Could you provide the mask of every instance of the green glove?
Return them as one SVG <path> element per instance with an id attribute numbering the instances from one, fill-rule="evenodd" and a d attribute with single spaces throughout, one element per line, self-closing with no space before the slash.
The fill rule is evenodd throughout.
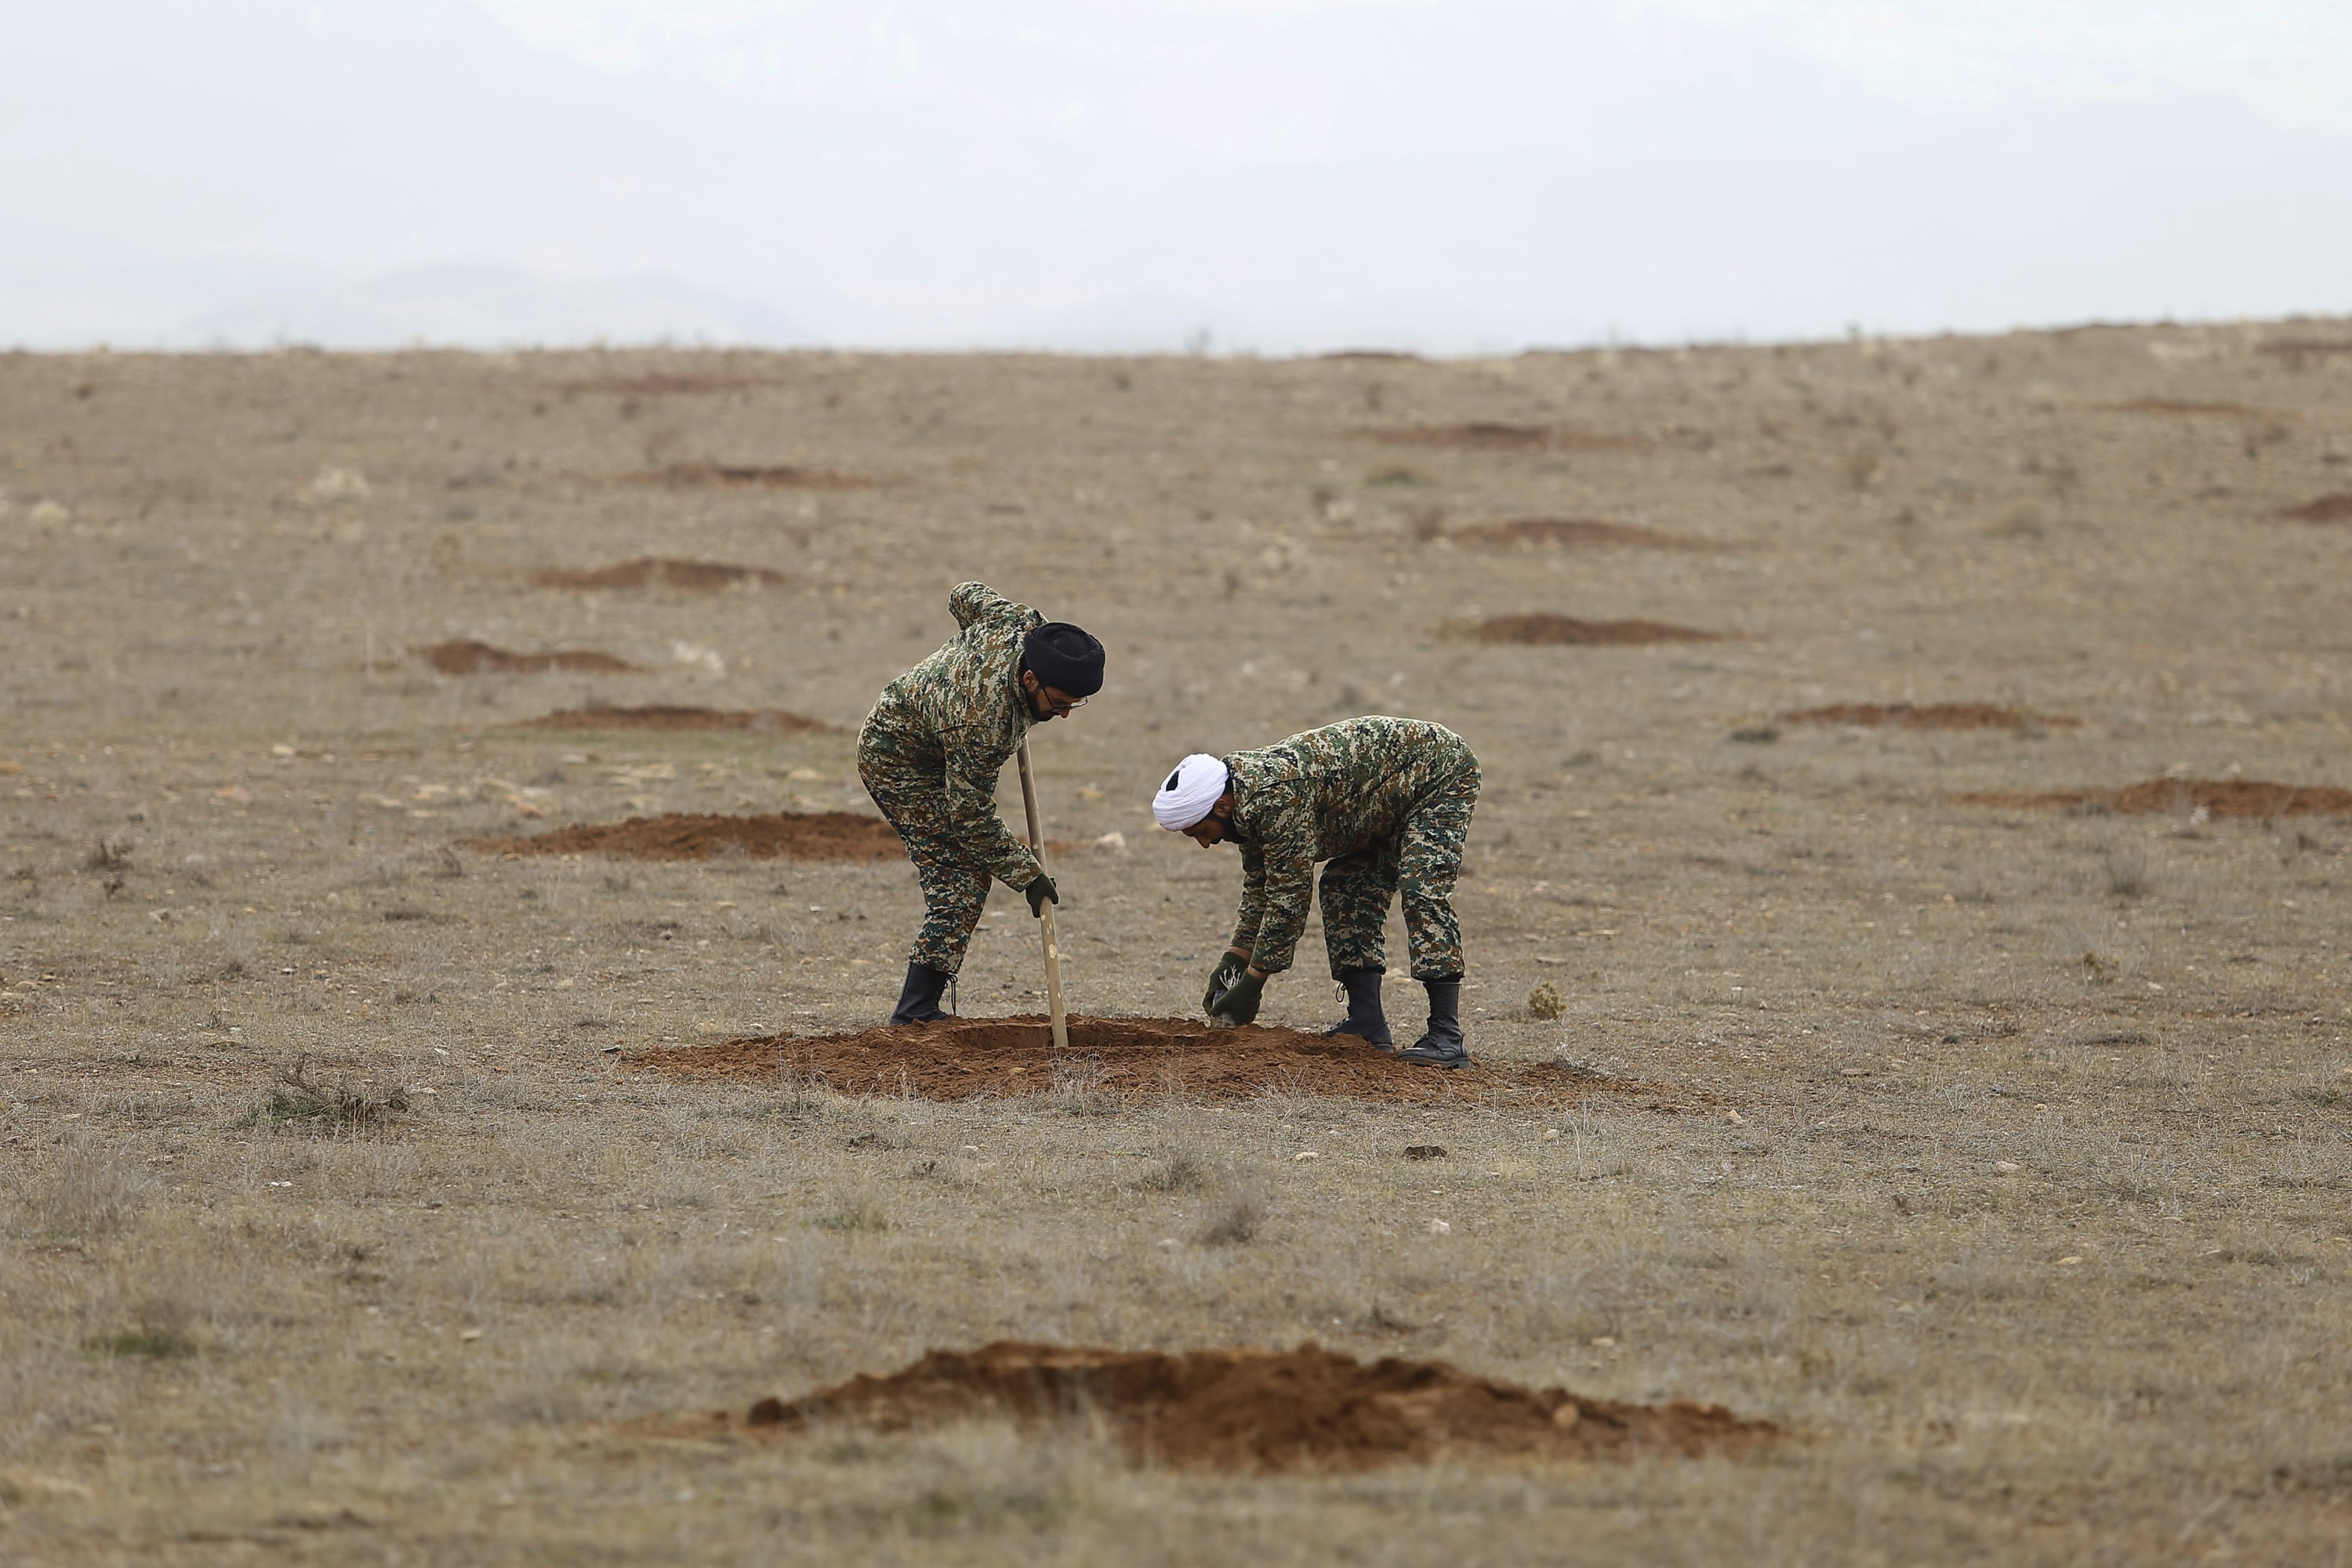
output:
<path id="1" fill-rule="evenodd" d="M 1226 1018 L 1235 1025 L 1245 1025 L 1254 1021 L 1259 1010 L 1266 977 L 1251 974 L 1244 972 L 1217 1000 L 1211 1011 L 1212 1018 Z"/>
<path id="2" fill-rule="evenodd" d="M 1202 1011 L 1206 1014 L 1213 1010 L 1220 996 L 1245 969 L 1248 962 L 1246 958 L 1228 952 L 1221 959 L 1213 973 L 1202 1001 Z"/>
<path id="3" fill-rule="evenodd" d="M 1024 890 L 1032 910 L 1033 918 L 1042 918 L 1042 904 L 1049 900 L 1058 905 L 1058 889 L 1050 876 L 1041 872 Z"/>

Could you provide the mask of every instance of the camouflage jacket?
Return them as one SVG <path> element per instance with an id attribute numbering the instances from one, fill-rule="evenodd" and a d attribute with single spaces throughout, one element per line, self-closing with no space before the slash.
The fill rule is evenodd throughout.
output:
<path id="1" fill-rule="evenodd" d="M 979 582 L 966 582 L 951 591 L 948 603 L 962 632 L 883 689 L 859 736 L 861 758 L 943 779 L 950 821 L 960 845 L 994 877 L 1014 889 L 1025 888 L 1042 870 L 1034 854 L 1005 826 L 995 807 L 996 782 L 1034 721 L 1018 682 L 1024 636 L 1045 619 L 1036 610 L 1011 602 Z"/>
<path id="2" fill-rule="evenodd" d="M 1462 737 L 1432 721 L 1365 715 L 1297 735 L 1274 745 L 1226 756 L 1234 798 L 1231 831 L 1242 852 L 1244 883 L 1231 947 L 1250 952 L 1252 963 L 1270 974 L 1289 968 L 1308 912 L 1315 864 L 1398 837 L 1415 802 L 1477 761 Z"/>

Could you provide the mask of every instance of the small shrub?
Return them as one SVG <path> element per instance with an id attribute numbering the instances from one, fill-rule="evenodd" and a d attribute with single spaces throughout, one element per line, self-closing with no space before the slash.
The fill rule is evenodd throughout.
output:
<path id="1" fill-rule="evenodd" d="M 1556 1020 L 1564 1016 L 1565 1005 L 1561 992 L 1554 982 L 1546 980 L 1533 988 L 1528 999 L 1528 1011 L 1536 1019 L 1548 1021 Z"/>
<path id="2" fill-rule="evenodd" d="M 2148 860 L 2146 849 L 2137 844 L 2126 843 L 2109 847 L 2101 854 L 2100 862 L 2105 886 L 2109 894 L 2126 899 L 2137 898 L 2148 890 Z"/>
<path id="3" fill-rule="evenodd" d="M 1209 1221 L 1200 1231 L 1198 1238 L 1202 1245 L 1240 1245 L 1253 1239 L 1267 1215 L 1267 1207 L 1264 1195 L 1253 1187 L 1234 1194 L 1222 1212 Z"/>
<path id="4" fill-rule="evenodd" d="M 362 1086 L 322 1080 L 310 1070 L 306 1052 L 290 1064 L 279 1067 L 268 1095 L 255 1115 L 258 1121 L 298 1127 L 301 1131 L 331 1134 L 349 1130 L 373 1131 L 388 1127 L 411 1108 L 404 1085 L 379 1094 Z"/>
<path id="5" fill-rule="evenodd" d="M 818 1228 L 839 1233 L 880 1232 L 890 1228 L 890 1220 L 878 1196 L 868 1190 L 843 1194 L 833 1212 L 817 1216 L 814 1222 Z"/>
<path id="6" fill-rule="evenodd" d="M 186 1359 L 198 1352 L 195 1343 L 178 1330 L 168 1327 L 143 1326 L 138 1329 L 89 1338 L 83 1342 L 83 1348 L 92 1355 L 110 1358 L 139 1358 L 153 1360 Z"/>
<path id="7" fill-rule="evenodd" d="M 1207 1172 L 1203 1162 L 1190 1151 L 1177 1150 L 1168 1153 L 1147 1169 L 1136 1184 L 1143 1190 L 1165 1193 L 1199 1191 L 1205 1184 Z"/>

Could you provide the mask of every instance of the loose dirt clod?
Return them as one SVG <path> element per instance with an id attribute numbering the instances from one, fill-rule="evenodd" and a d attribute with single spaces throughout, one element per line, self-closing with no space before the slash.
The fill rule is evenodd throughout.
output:
<path id="1" fill-rule="evenodd" d="M 1586 545 L 1619 545 L 1668 551 L 1706 552 L 1721 549 L 1717 544 L 1635 525 L 1583 518 L 1562 519 L 1532 517 L 1501 521 L 1457 529 L 1445 537 L 1458 542 L 1492 546 L 1521 544 Z"/>
<path id="2" fill-rule="evenodd" d="M 544 588 L 594 590 L 635 590 L 659 585 L 700 592 L 713 592 L 730 587 L 769 587 L 788 584 L 793 579 L 785 574 L 762 567 L 649 556 L 591 570 L 546 569 L 533 574 L 533 584 Z"/>
<path id="3" fill-rule="evenodd" d="M 1727 640 L 1719 634 L 1647 620 L 1588 621 L 1550 614 L 1529 614 L 1493 617 L 1458 627 L 1455 635 L 1484 643 L 1537 646 L 1625 646 L 1675 642 L 1703 642 Z"/>
<path id="4" fill-rule="evenodd" d="M 551 712 L 536 719 L 520 721 L 511 727 L 573 731 L 649 731 L 677 732 L 749 731 L 761 733 L 838 733 L 838 727 L 804 715 L 782 710 L 730 710 L 677 705 L 590 706 Z"/>
<path id="5" fill-rule="evenodd" d="M 889 482 L 878 478 L 846 474 L 789 465 L 747 466 L 699 462 L 672 465 L 660 470 L 622 476 L 624 482 L 678 486 L 839 490 L 876 488 Z"/>
<path id="6" fill-rule="evenodd" d="M 519 653 L 476 640 L 463 639 L 409 648 L 410 654 L 441 673 L 454 675 L 493 673 L 535 673 L 554 670 L 602 673 L 635 672 L 641 668 L 598 650 L 565 649 L 537 653 Z"/>
<path id="7" fill-rule="evenodd" d="M 1786 712 L 1780 716 L 1783 722 L 1849 725 L 1927 730 L 2006 729 L 2015 731 L 2079 728 L 2083 721 L 2079 718 L 1979 702 L 1958 702 L 1918 705 L 1860 703 L 1832 705 Z"/>
<path id="8" fill-rule="evenodd" d="M 2212 817 L 2267 818 L 2300 815 L 2352 816 L 2352 790 L 2333 786 L 2299 786 L 2266 781 L 2236 779 L 2212 780 L 2158 778 L 2118 789 L 2034 793 L 1979 792 L 1957 795 L 1952 799 L 1960 804 L 2011 807 L 2065 807 L 2103 810 L 2123 815 L 2188 815 L 2200 811 Z"/>
<path id="9" fill-rule="evenodd" d="M 1155 1094 L 1234 1100 L 1270 1092 L 1306 1093 L 1384 1103 L 1433 1103 L 1484 1097 L 1543 1098 L 1586 1094 L 1595 1085 L 1549 1064 L 1481 1063 L 1442 1073 L 1401 1061 L 1347 1037 L 1260 1026 L 1212 1029 L 1203 1020 L 1072 1016 L 1066 1021 L 1072 1049 L 1057 1060 L 1045 1018 L 961 1019 L 814 1037 L 752 1036 L 712 1045 L 649 1049 L 625 1055 L 624 1066 L 686 1079 L 814 1080 L 846 1094 L 911 1094 L 936 1100 L 1048 1094 L 1061 1083 L 1083 1084 L 1090 1096 L 1133 1100 Z M 1601 1092 L 1631 1096 L 1645 1109 L 1672 1113 L 1713 1104 L 1713 1096 L 1654 1082 L 1622 1079 L 1601 1085 Z"/>
<path id="10" fill-rule="evenodd" d="M 2281 509 L 2274 514 L 2284 519 L 2314 522 L 2330 522 L 2352 521 L 2352 492 L 2336 492 L 2321 496 L 2303 505 Z"/>
<path id="11" fill-rule="evenodd" d="M 1226 1471 L 1362 1470 L 1462 1449 L 1563 1460 L 1741 1455 L 1780 1438 L 1782 1430 L 1769 1421 L 1741 1419 L 1724 1407 L 1681 1401 L 1653 1406 L 1588 1398 L 1559 1388 L 1536 1389 L 1471 1374 L 1447 1363 L 1386 1358 L 1369 1363 L 1308 1342 L 1291 1350 L 1204 1350 L 1178 1354 L 998 1341 L 971 1352 L 936 1350 L 887 1377 L 862 1374 L 791 1402 L 763 1398 L 747 1412 L 746 1426 L 788 1432 L 835 1420 L 898 1432 L 992 1416 L 1034 1427 L 1085 1423 L 1108 1431 L 1138 1462 Z"/>
<path id="12" fill-rule="evenodd" d="M 677 814 L 649 818 L 634 816 L 617 824 L 581 824 L 537 835 L 468 839 L 461 846 L 483 853 L 530 855 L 593 853 L 647 860 L 705 860 L 737 852 L 751 859 L 788 858 L 845 861 L 882 860 L 904 853 L 897 834 L 882 819 L 839 812 L 746 816 Z"/>
<path id="13" fill-rule="evenodd" d="M 1651 443 L 1640 437 L 1581 431 L 1563 426 L 1525 426 L 1490 422 L 1473 422 L 1461 425 L 1390 427 L 1365 432 L 1371 440 L 1385 445 L 1495 451 L 1590 451 L 1645 449 Z"/>

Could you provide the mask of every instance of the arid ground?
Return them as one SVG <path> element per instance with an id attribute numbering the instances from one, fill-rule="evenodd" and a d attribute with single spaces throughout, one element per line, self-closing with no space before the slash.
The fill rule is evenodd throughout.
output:
<path id="1" fill-rule="evenodd" d="M 143 1563 L 2345 1563 L 2352 1532 L 2352 322 L 2304 321 L 1433 363 L 634 353 L 0 356 L 0 1561 Z M 893 1070 L 848 1034 L 886 1016 L 919 906 L 911 872 L 860 823 L 646 824 L 527 854 L 497 840 L 673 815 L 874 814 L 855 777 L 853 731 L 878 687 L 950 633 L 947 590 L 971 576 L 1105 637 L 1103 695 L 1034 737 L 1073 1008 L 1093 1020 L 1191 1018 L 1228 928 L 1239 862 L 1155 829 L 1145 803 L 1171 762 L 1371 710 L 1441 720 L 1477 747 L 1486 773 L 1461 893 L 1474 1068 L 1417 1087 L 1274 1031 L 1157 1073 L 1101 1047 Z M 1003 1341 L 1166 1353 L 1099 1365 L 1228 1367 L 1248 1347 L 1452 1363 L 1432 1386 L 1542 1422 L 1688 1400 L 1779 1437 L 1707 1452 L 1420 1437 L 1389 1463 L 1193 1464 L 1108 1405 L 874 1422 L 813 1392 Z M 1000 889 L 958 989 L 972 1018 L 1043 1010 L 1035 925 Z M 1338 1015 L 1314 931 L 1260 1022 L 1318 1029 Z"/>

